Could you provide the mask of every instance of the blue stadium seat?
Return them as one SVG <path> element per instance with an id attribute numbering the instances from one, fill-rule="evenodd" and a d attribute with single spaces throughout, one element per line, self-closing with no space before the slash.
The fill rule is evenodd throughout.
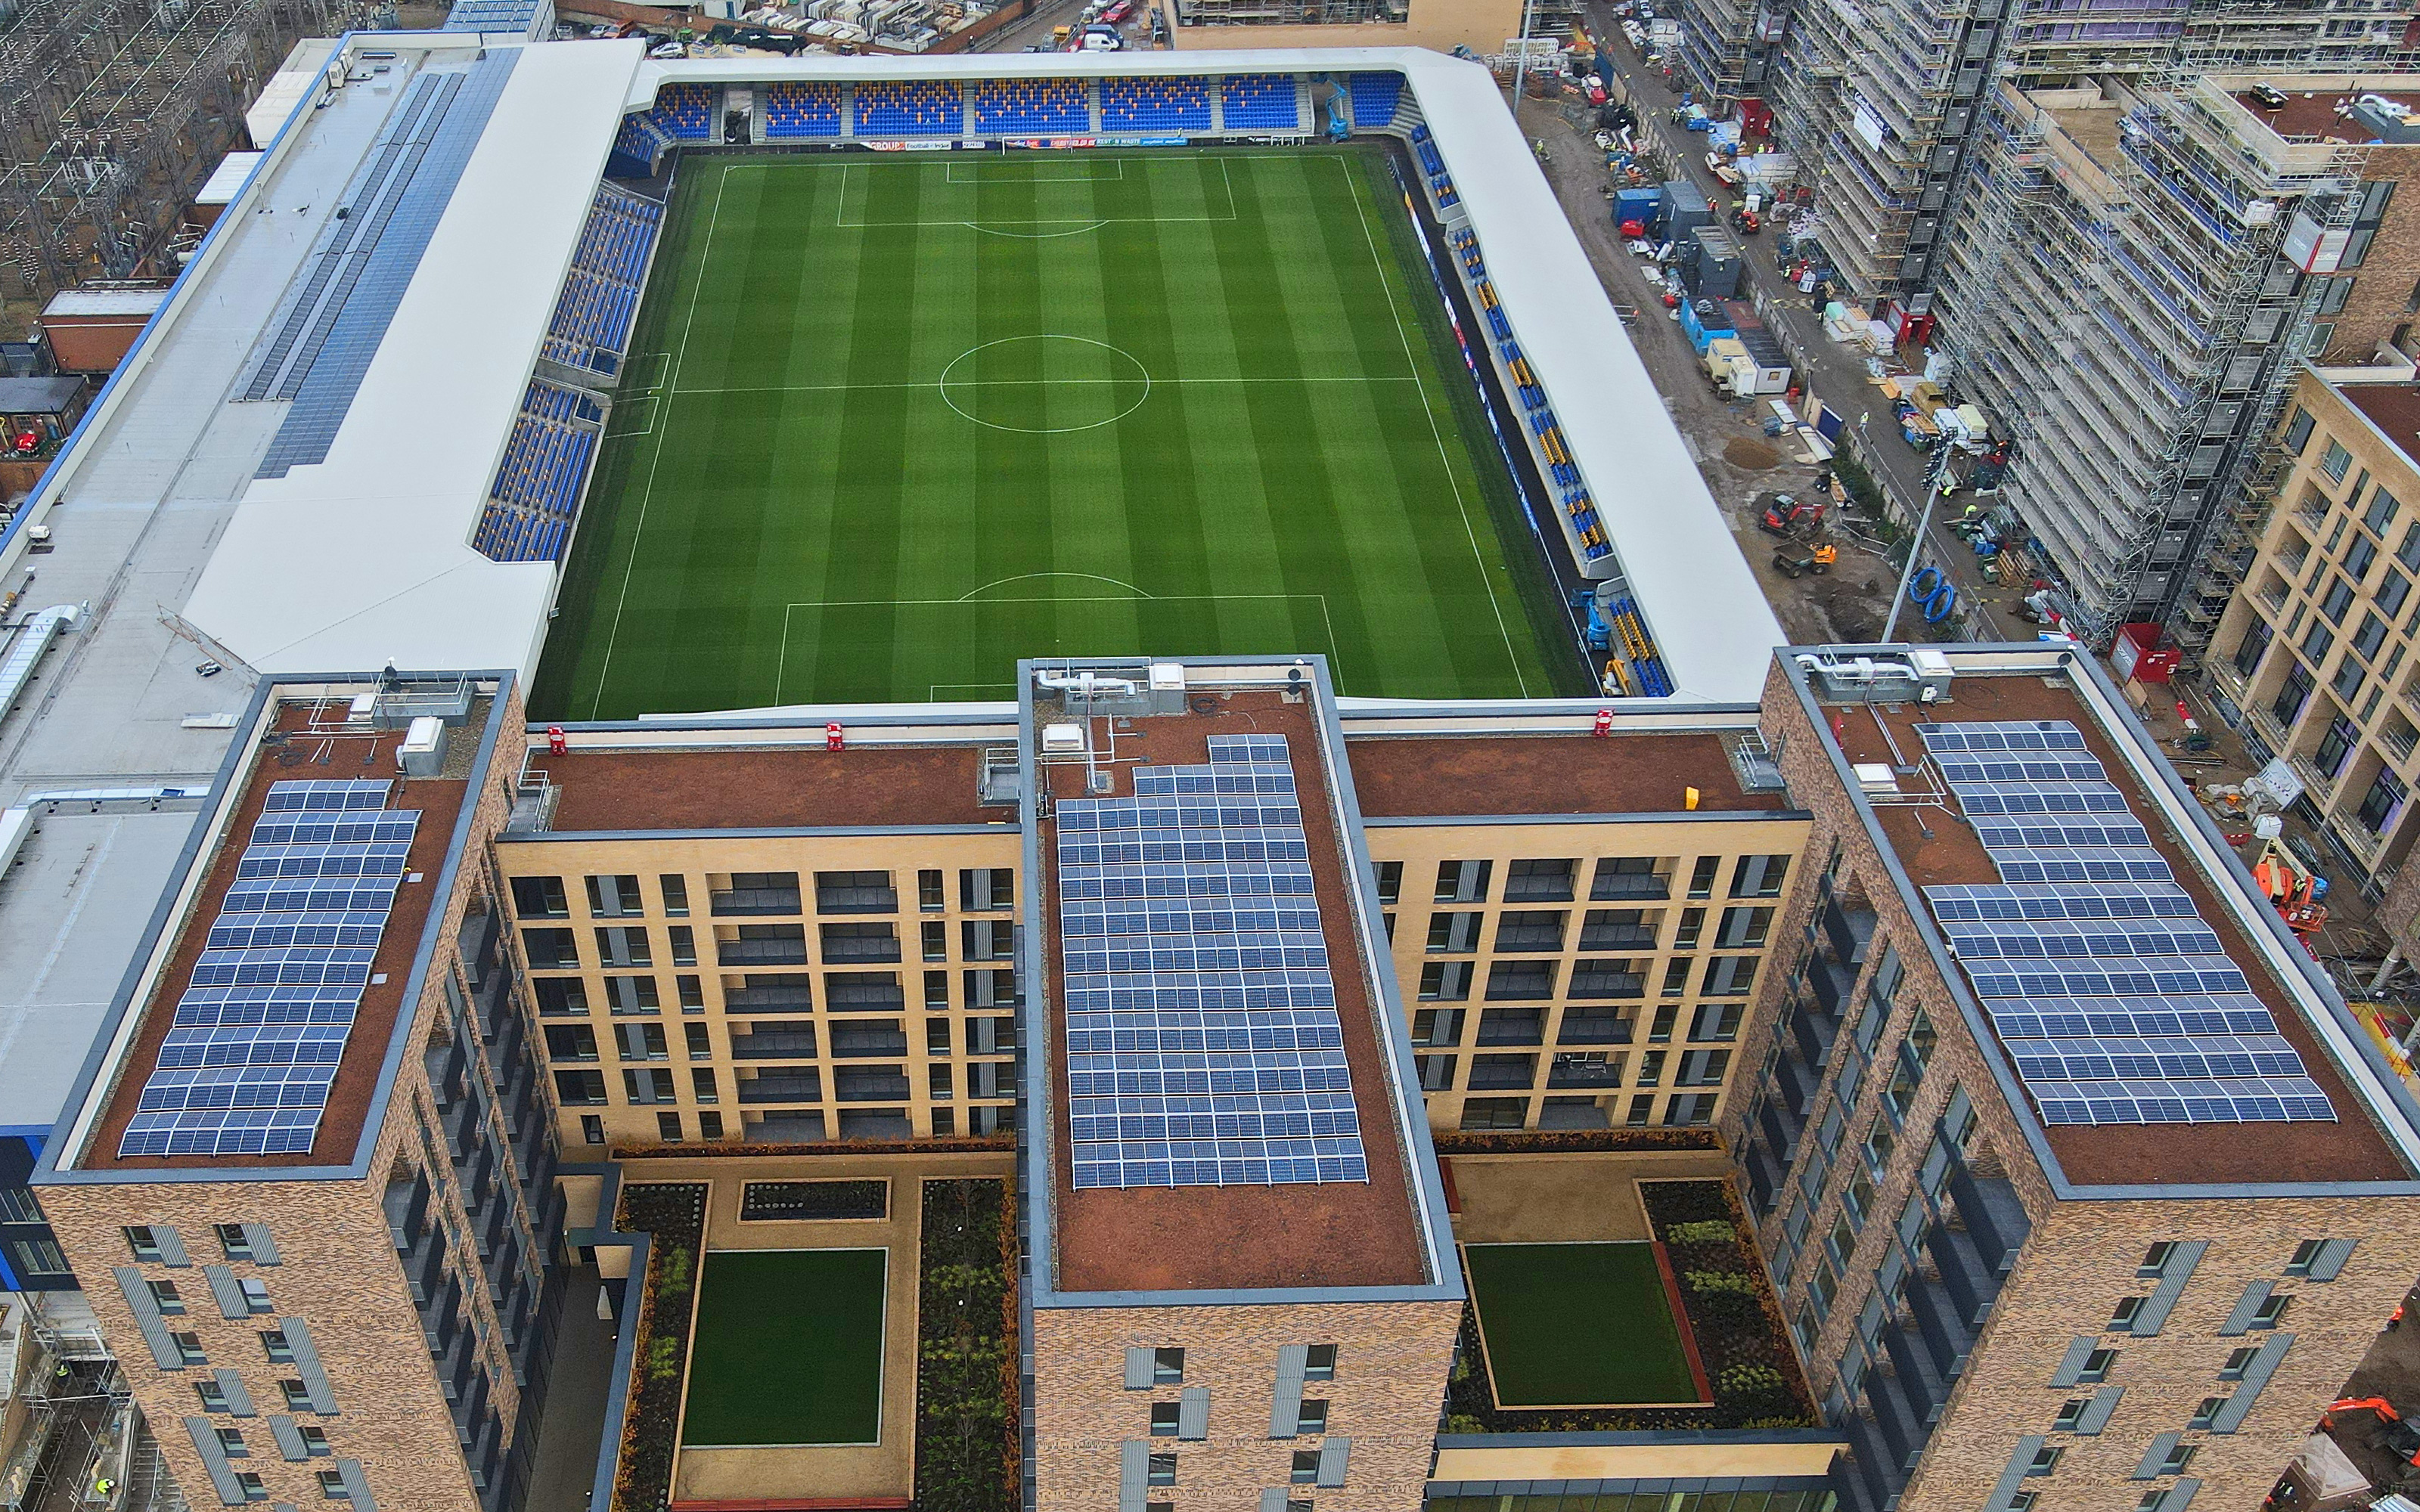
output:
<path id="1" fill-rule="evenodd" d="M 627 347 L 650 253 L 661 224 L 662 207 L 659 203 L 607 187 L 598 192 L 556 305 L 542 352 L 551 361 L 607 373 L 615 372 Z"/>
<path id="2" fill-rule="evenodd" d="M 1150 131 L 1208 131 L 1213 124 L 1208 80 L 1201 78 L 1107 78 L 1101 82 L 1101 127 L 1104 132 Z"/>
<path id="3" fill-rule="evenodd" d="M 1291 131 L 1301 130 L 1300 104 L 1296 79 L 1292 75 L 1250 74 L 1226 76 L 1221 82 L 1223 123 L 1227 130 L 1263 130 Z"/>
<path id="4" fill-rule="evenodd" d="M 715 85 L 699 84 L 676 84 L 660 86 L 651 115 L 671 136 L 684 140 L 711 140 L 715 134 L 713 109 L 719 91 Z"/>
<path id="5" fill-rule="evenodd" d="M 757 91 L 763 113 L 763 132 L 768 139 L 838 137 L 842 129 L 842 103 L 840 87 L 837 84 L 787 82 L 766 85 Z"/>
<path id="6" fill-rule="evenodd" d="M 1347 89 L 1353 126 L 1357 129 L 1383 128 L 1391 124 L 1397 110 L 1404 80 L 1402 74 L 1391 72 L 1363 72 L 1348 75 Z"/>
<path id="7" fill-rule="evenodd" d="M 1089 88 L 1085 80 L 979 80 L 970 87 L 974 131 L 981 133 L 1033 136 L 1081 135 L 1092 131 Z"/>
<path id="8" fill-rule="evenodd" d="M 956 82 L 949 80 L 861 81 L 853 87 L 856 135 L 876 137 L 955 136 L 964 130 L 964 98 Z"/>
<path id="9" fill-rule="evenodd" d="M 473 548 L 493 560 L 504 562 L 558 560 L 569 534 L 596 444 L 602 409 L 584 394 L 535 380 L 527 389 L 480 522 L 473 533 Z"/>

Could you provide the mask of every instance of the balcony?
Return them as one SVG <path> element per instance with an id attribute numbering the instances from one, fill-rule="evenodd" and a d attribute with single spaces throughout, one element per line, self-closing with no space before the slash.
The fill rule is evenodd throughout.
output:
<path id="1" fill-rule="evenodd" d="M 817 1036 L 812 1026 L 794 1028 L 761 1029 L 746 1034 L 736 1034 L 731 1037 L 731 1054 L 735 1060 L 799 1060 L 814 1058 L 817 1053 Z"/>
<path id="2" fill-rule="evenodd" d="M 743 1078 L 738 1083 L 737 1101 L 742 1104 L 790 1103 L 818 1103 L 822 1101 L 821 1075 L 813 1070 L 798 1072 Z"/>
<path id="3" fill-rule="evenodd" d="M 1621 1082 L 1622 1067 L 1612 1062 L 1589 1059 L 1568 1059 L 1559 1055 L 1549 1069 L 1547 1086 L 1549 1090 L 1571 1088 L 1606 1088 L 1619 1087 Z"/>
<path id="4" fill-rule="evenodd" d="M 1479 1045 L 1539 1046 L 1544 1043 L 1544 1010 L 1488 1010 L 1482 1013 L 1476 1041 Z"/>
<path id="5" fill-rule="evenodd" d="M 834 1073 L 834 1099 L 841 1103 L 904 1102 L 910 1096 L 908 1080 L 900 1066 L 839 1069 Z"/>
<path id="6" fill-rule="evenodd" d="M 897 964 L 902 961 L 902 946 L 895 934 L 857 934 L 838 933 L 828 928 L 823 934 L 822 945 L 826 964 Z"/>
<path id="7" fill-rule="evenodd" d="M 798 889 L 743 888 L 710 893 L 710 913 L 716 917 L 797 916 L 802 913 L 802 895 Z"/>
<path id="8" fill-rule="evenodd" d="M 1635 1033 L 1635 1022 L 1622 1017 L 1576 1014 L 1567 1010 L 1559 1026 L 1557 1043 L 1560 1045 L 1612 1045 L 1632 1043 Z"/>
<path id="9" fill-rule="evenodd" d="M 830 1030 L 830 1055 L 835 1058 L 899 1058 L 908 1055 L 908 1038 L 899 1027 L 889 1024 L 833 1024 Z"/>
<path id="10" fill-rule="evenodd" d="M 807 964 L 809 958 L 806 944 L 802 939 L 744 939 L 717 941 L 717 964 L 721 966 L 738 968 Z"/>
<path id="11" fill-rule="evenodd" d="M 1535 1057 L 1524 1056 L 1482 1057 L 1474 1057 L 1467 1084 L 1469 1090 L 1526 1090 L 1534 1087 L 1536 1079 Z"/>
<path id="12" fill-rule="evenodd" d="M 813 992 L 806 984 L 773 987 L 751 987 L 726 992 L 724 997 L 727 1010 L 733 1013 L 801 1013 L 811 1011 L 814 1005 Z"/>
<path id="13" fill-rule="evenodd" d="M 1651 926 L 1623 924 L 1583 926 L 1578 947 L 1583 951 L 1652 950 L 1656 944 L 1656 930 Z"/>
<path id="14" fill-rule="evenodd" d="M 1630 872 L 1608 873 L 1600 869 L 1594 879 L 1590 895 L 1590 902 L 1648 901 L 1668 901 L 1670 896 L 1670 875 Z"/>

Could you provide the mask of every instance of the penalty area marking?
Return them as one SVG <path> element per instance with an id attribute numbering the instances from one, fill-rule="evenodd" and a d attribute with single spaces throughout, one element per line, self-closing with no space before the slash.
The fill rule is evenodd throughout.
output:
<path id="1" fill-rule="evenodd" d="M 869 173 L 876 167 L 908 166 L 912 162 L 871 164 L 847 162 L 840 166 L 841 187 L 837 199 L 834 226 L 844 229 L 960 226 L 982 232 L 1013 236 L 1033 234 L 995 228 L 1023 226 L 1074 227 L 1069 231 L 1039 233 L 1047 236 L 1077 234 L 1114 224 L 1229 224 L 1239 219 L 1228 158 L 1211 159 L 1218 163 L 1225 204 L 1224 214 L 1182 215 L 1039 216 L 1021 218 L 987 217 L 978 223 L 957 214 L 887 221 L 847 220 L 853 188 L 861 173 Z M 1123 174 L 1118 180 L 1104 180 L 1065 177 L 1021 180 L 1028 183 L 1123 182 Z M 944 182 L 973 190 L 982 185 L 945 177 Z M 738 168 L 773 166 L 767 162 L 740 162 L 733 166 Z"/>
<path id="2" fill-rule="evenodd" d="M 969 596 L 954 598 L 793 601 L 785 605 L 771 705 L 782 704 L 792 616 L 798 609 L 909 609 L 923 608 L 958 609 L 985 604 L 1035 604 L 1230 603 L 1316 601 L 1321 610 L 1332 683 L 1342 694 L 1345 683 L 1339 671 L 1340 656 L 1326 594 L 1226 594 L 1156 595 L 1136 589 L 1127 594 L 1056 595 L 976 600 Z M 1070 577 L 1130 587 L 1115 579 L 1090 574 L 1038 573 L 1002 579 L 972 591 L 978 593 L 1007 583 L 1040 578 Z M 984 684 L 933 684 L 933 687 L 989 687 L 1014 685 Z M 1020 648 L 1019 655 L 1030 656 L 1051 654 L 1037 648 Z"/>

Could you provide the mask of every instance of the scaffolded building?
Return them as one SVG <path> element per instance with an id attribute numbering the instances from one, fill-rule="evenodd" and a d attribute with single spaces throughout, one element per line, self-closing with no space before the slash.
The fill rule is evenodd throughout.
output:
<path id="1" fill-rule="evenodd" d="M 2316 6 L 2142 0 L 2080 8 L 2029 0 L 1683 0 L 1683 59 L 1699 89 L 1721 99 L 1761 95 L 1772 105 L 1782 144 L 1796 155 L 1820 219 L 1823 245 L 1848 288 L 1868 301 L 1918 297 L 1933 285 L 1942 255 L 1941 238 L 1998 85 L 2053 86 L 2086 78 L 2146 79 L 2188 58 L 2206 70 L 2335 69 L 2379 65 L 2399 49 L 2415 9 L 2405 0 L 2354 15 Z"/>
<path id="2" fill-rule="evenodd" d="M 2157 86 L 2029 91 L 2003 84 L 1954 226 L 1941 279 L 1941 311 L 1962 385 L 2016 440 L 2002 503 L 2042 546 L 2086 639 L 2099 641 L 2126 621 L 2164 620 L 2189 652 L 2205 646 L 2240 573 L 2244 487 L 2299 358 L 2328 344 L 2320 318 L 2344 308 L 2399 177 L 2420 167 L 2420 147 L 2359 145 L 2261 113 L 2242 95 L 2261 78 L 2203 75 Z M 2337 118 L 2314 99 L 2354 86 L 2351 79 L 2277 79 L 2322 121 Z"/>
<path id="3" fill-rule="evenodd" d="M 392 23 L 392 0 L 32 0 L 8 8 L 0 23 L 0 291 L 36 299 L 91 279 L 171 271 L 191 196 L 226 150 L 244 146 L 243 108 L 296 40 Z"/>

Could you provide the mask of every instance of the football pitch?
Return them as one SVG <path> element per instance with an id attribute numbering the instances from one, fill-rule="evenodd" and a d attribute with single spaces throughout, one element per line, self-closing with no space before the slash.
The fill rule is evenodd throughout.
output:
<path id="1" fill-rule="evenodd" d="M 685 161 L 531 703 L 540 717 L 583 719 L 790 703 L 1011 699 L 1019 656 L 1325 653 L 1342 692 L 1416 698 L 1547 696 L 1585 691 L 1586 679 L 1383 160 L 1370 149 L 696 156 Z"/>

